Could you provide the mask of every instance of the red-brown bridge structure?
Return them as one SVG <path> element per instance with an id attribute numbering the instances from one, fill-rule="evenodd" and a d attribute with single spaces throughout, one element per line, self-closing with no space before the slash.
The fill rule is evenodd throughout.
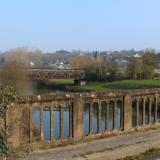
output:
<path id="1" fill-rule="evenodd" d="M 30 68 L 26 69 L 27 71 L 28 77 L 32 80 L 37 80 L 54 79 L 68 79 L 79 80 L 83 80 L 85 77 L 85 70 L 81 69 L 60 69 L 44 68 L 31 68 L 29 69 Z"/>
<path id="2" fill-rule="evenodd" d="M 45 68 L 26 68 L 27 72 L 27 75 L 30 80 L 38 80 L 55 79 L 72 79 L 76 81 L 83 80 L 85 77 L 85 70 L 83 69 L 61 69 Z M 1 68 L 0 70 L 4 70 L 6 68 Z"/>

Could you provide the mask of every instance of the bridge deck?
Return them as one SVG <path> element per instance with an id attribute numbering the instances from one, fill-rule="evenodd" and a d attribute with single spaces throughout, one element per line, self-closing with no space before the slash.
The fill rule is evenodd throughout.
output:
<path id="1" fill-rule="evenodd" d="M 84 70 L 72 69 L 27 69 L 28 73 L 28 77 L 32 79 L 84 79 L 85 75 L 85 71 Z"/>
<path id="2" fill-rule="evenodd" d="M 39 80 L 44 79 L 72 79 L 77 80 L 84 79 L 85 77 L 85 70 L 81 69 L 60 69 L 44 68 L 26 68 L 28 77 L 29 77 L 29 79 Z M 0 70 L 4 70 L 4 68 L 1 68 Z"/>

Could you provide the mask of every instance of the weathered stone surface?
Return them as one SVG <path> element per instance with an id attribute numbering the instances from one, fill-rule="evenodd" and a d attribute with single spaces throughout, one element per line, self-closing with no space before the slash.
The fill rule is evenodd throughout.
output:
<path id="1" fill-rule="evenodd" d="M 63 147 L 52 149 L 44 150 L 40 150 L 33 153 L 24 158 L 20 158 L 19 160 L 71 160 L 86 160 L 84 159 L 91 160 L 112 160 L 125 157 L 129 155 L 136 155 L 146 151 L 147 150 L 154 147 L 160 147 L 160 129 L 155 129 L 157 130 L 151 130 L 139 132 L 135 132 L 130 134 L 121 135 L 104 139 L 96 140 L 89 142 Z"/>
<path id="2" fill-rule="evenodd" d="M 132 101 L 135 99 L 143 99 L 144 103 L 147 96 L 150 100 L 153 97 L 160 97 L 160 89 L 149 89 L 145 90 L 141 90 L 121 91 L 96 92 L 74 93 L 53 93 L 52 95 L 32 96 L 27 96 L 19 97 L 16 104 L 14 104 L 13 109 L 9 117 L 13 117 L 18 120 L 15 125 L 13 133 L 11 140 L 14 146 L 18 146 L 19 144 L 24 143 L 23 138 L 23 131 L 22 126 L 26 126 L 26 133 L 29 138 L 31 144 L 34 140 L 32 130 L 33 130 L 32 113 L 37 106 L 40 108 L 41 117 L 40 118 L 40 140 L 44 142 L 44 133 L 43 135 L 44 125 L 43 114 L 45 106 L 47 106 L 50 108 L 50 112 L 58 104 L 61 108 L 61 112 L 60 117 L 61 121 L 61 140 L 63 136 L 63 108 L 65 103 L 68 103 L 72 107 L 70 117 L 70 137 L 74 139 L 80 139 L 83 135 L 83 118 L 84 104 L 89 102 L 90 106 L 90 131 L 89 135 L 94 136 L 92 133 L 92 111 L 93 103 L 97 103 L 99 111 L 98 122 L 100 122 L 100 115 L 101 105 L 102 101 L 107 103 L 112 102 L 116 105 L 118 101 L 121 101 L 123 105 L 122 108 L 123 113 L 121 115 L 121 128 L 119 129 L 126 130 L 130 130 L 132 127 Z M 95 135 L 97 137 L 108 133 L 108 131 L 100 132 Z M 52 139 L 47 143 L 53 143 L 53 129 L 54 131 L 53 125 L 51 125 Z M 116 124 L 115 120 L 116 116 L 116 111 L 113 116 L 114 122 L 113 129 L 115 129 Z M 159 104 L 156 101 L 155 112 L 155 118 L 157 113 L 157 108 Z M 145 115 L 145 102 L 144 104 L 143 111 L 143 115 Z M 137 117 L 136 127 L 140 127 L 139 126 Z M 109 124 L 109 120 L 108 118 L 106 123 Z M 59 143 L 63 143 L 62 139 Z M 143 126 L 144 124 L 144 117 L 143 118 Z M 151 123 L 146 125 L 152 125 Z M 99 124 L 98 130 L 100 126 L 100 123 Z M 139 111 L 136 112 L 139 114 Z M 156 120 L 155 123 L 158 121 Z M 151 101 L 150 104 L 151 107 Z M 115 107 L 114 110 L 115 111 Z M 151 108 L 150 111 L 151 112 Z"/>

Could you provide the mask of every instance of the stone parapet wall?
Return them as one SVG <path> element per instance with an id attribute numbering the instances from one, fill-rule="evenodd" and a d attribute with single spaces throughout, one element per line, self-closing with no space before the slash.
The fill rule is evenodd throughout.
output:
<path id="1" fill-rule="evenodd" d="M 160 89 L 145 89 L 147 90 L 140 89 L 142 90 L 115 91 L 111 90 L 106 92 L 93 92 L 71 93 L 59 93 L 61 94 L 54 93 L 51 95 L 47 95 L 27 96 L 19 97 L 17 101 L 12 107 L 12 111 L 8 114 L 8 118 L 16 119 L 14 130 L 13 130 L 11 139 L 10 139 L 14 146 L 18 146 L 23 143 L 37 143 L 46 141 L 49 143 L 55 143 L 55 144 L 63 142 L 63 140 L 76 139 L 93 135 L 102 135 L 115 130 L 128 130 L 132 128 L 147 125 L 151 125 L 156 123 L 160 123 Z M 35 116 L 37 118 L 35 122 L 34 120 Z M 59 117 L 56 119 L 57 115 Z M 66 126 L 68 128 L 66 131 Z M 55 117 L 55 113 L 57 114 Z M 57 132 L 54 130 L 58 130 Z"/>

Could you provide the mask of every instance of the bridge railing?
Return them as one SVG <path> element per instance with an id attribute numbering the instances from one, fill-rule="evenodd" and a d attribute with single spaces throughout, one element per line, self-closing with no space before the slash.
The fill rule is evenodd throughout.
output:
<path id="1" fill-rule="evenodd" d="M 43 96 L 31 97 L 20 97 L 18 105 L 14 106 L 15 111 L 16 107 L 19 112 L 19 120 L 20 118 L 23 125 L 18 124 L 15 133 L 20 136 L 14 136 L 14 144 L 16 139 L 17 145 L 24 142 L 33 143 L 38 142 L 46 142 L 53 143 L 57 144 L 62 143 L 67 140 L 74 139 L 91 136 L 100 136 L 117 131 L 121 131 L 139 127 L 144 126 L 148 126 L 160 123 L 160 89 L 154 89 L 150 90 L 124 91 L 97 93 L 81 93 L 58 95 Z"/>
<path id="2" fill-rule="evenodd" d="M 85 70 L 83 69 L 61 69 L 45 68 L 25 68 L 26 72 L 27 70 L 27 76 L 31 79 L 35 80 L 54 79 L 68 79 L 81 80 L 85 78 Z M 0 68 L 0 71 L 6 70 L 6 68 Z"/>
<path id="3" fill-rule="evenodd" d="M 75 79 L 73 80 L 80 79 L 84 79 L 85 77 L 85 70 L 75 69 L 29 69 L 27 70 L 28 72 L 28 77 L 32 79 Z"/>

